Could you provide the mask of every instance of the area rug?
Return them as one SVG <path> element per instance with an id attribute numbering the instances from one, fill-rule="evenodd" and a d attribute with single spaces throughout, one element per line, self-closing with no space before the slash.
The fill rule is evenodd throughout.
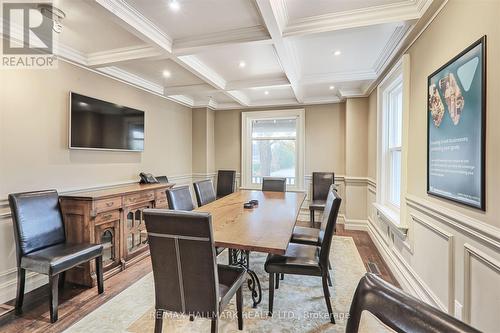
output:
<path id="1" fill-rule="evenodd" d="M 250 259 L 252 269 L 256 272 L 260 279 L 262 287 L 263 299 L 256 309 L 252 308 L 250 292 L 245 285 L 244 290 L 244 332 L 344 332 L 352 297 L 358 282 L 366 271 L 355 245 L 351 237 L 334 236 L 330 257 L 332 265 L 331 276 L 333 285 L 330 289 L 332 305 L 336 321 L 335 326 L 329 323 L 322 289 L 321 278 L 287 275 L 275 292 L 274 307 L 274 314 L 272 318 L 267 316 L 268 302 L 268 275 L 264 270 L 265 254 L 252 253 Z M 117 332 L 140 333 L 154 331 L 154 286 L 152 272 L 69 328 L 66 332 Z M 165 317 L 163 332 L 210 332 L 210 320 L 197 318 L 192 323 L 187 316 L 172 316 Z M 240 332 L 237 328 L 235 298 L 222 314 L 219 323 L 219 332 Z M 386 332 L 385 327 L 372 317 L 363 315 L 361 332 Z M 222 253 L 218 259 L 221 263 L 227 263 L 227 253 Z"/>

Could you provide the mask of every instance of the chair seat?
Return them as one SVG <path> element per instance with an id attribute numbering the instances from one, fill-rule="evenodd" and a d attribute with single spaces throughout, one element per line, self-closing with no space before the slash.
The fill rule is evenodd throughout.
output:
<path id="1" fill-rule="evenodd" d="M 237 291 L 245 281 L 246 270 L 242 267 L 236 266 L 223 265 L 219 264 L 217 268 L 218 268 L 219 287 L 219 291 L 220 309 L 224 308 L 230 301 Z"/>
<path id="2" fill-rule="evenodd" d="M 319 265 L 319 247 L 316 246 L 290 243 L 284 255 L 269 254 L 265 263 L 265 271 L 269 273 L 279 273 L 303 275 L 321 276 L 321 269 Z"/>
<path id="3" fill-rule="evenodd" d="M 21 268 L 47 275 L 54 275 L 99 256 L 102 255 L 103 246 L 100 244 L 93 244 L 83 243 L 79 244 L 63 243 L 30 253 L 21 258 Z"/>
<path id="4" fill-rule="evenodd" d="M 304 227 L 296 226 L 294 228 L 291 240 L 292 243 L 296 243 L 310 245 L 314 245 L 319 246 L 319 234 L 320 230 L 315 228 Z"/>
<path id="5" fill-rule="evenodd" d="M 309 209 L 311 210 L 324 210 L 326 204 L 326 200 L 314 200 L 310 202 Z"/>

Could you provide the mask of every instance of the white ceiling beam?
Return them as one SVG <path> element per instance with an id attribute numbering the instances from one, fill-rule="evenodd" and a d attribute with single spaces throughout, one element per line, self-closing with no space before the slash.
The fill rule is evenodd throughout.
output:
<path id="1" fill-rule="evenodd" d="M 408 1 L 369 7 L 335 13 L 320 15 L 312 17 L 303 18 L 287 23 L 283 31 L 283 37 L 289 37 L 317 33 L 327 32 L 344 29 L 354 28 L 387 23 L 400 22 L 419 19 L 433 0 L 418 0 L 416 1 Z"/>
<path id="2" fill-rule="evenodd" d="M 205 83 L 201 83 L 203 84 L 197 84 L 177 86 L 165 87 L 164 89 L 165 95 L 170 96 L 168 95 L 191 94 L 195 93 L 197 94 L 204 93 L 208 94 L 217 92 L 221 91 Z"/>
<path id="3" fill-rule="evenodd" d="M 225 90 L 226 81 L 217 73 L 200 61 L 197 57 L 192 55 L 182 56 L 173 58 L 173 60 L 186 69 L 206 82 L 221 90 Z"/>
<path id="4" fill-rule="evenodd" d="M 236 101 L 243 106 L 248 106 L 250 105 L 250 101 L 249 99 L 243 92 L 239 91 L 224 91 L 224 94 L 232 98 Z"/>
<path id="5" fill-rule="evenodd" d="M 145 89 L 150 90 L 158 94 L 164 94 L 163 86 L 157 84 L 150 81 L 146 80 L 141 77 L 124 70 L 116 67 L 111 66 L 109 67 L 98 68 L 99 71 L 112 76 L 140 87 Z"/>
<path id="6" fill-rule="evenodd" d="M 334 103 L 338 103 L 342 101 L 342 99 L 337 96 L 327 96 L 323 97 L 317 97 L 305 98 L 304 100 L 304 104 L 309 104 L 307 105 L 314 104 L 321 104 Z"/>
<path id="7" fill-rule="evenodd" d="M 144 41 L 157 46 L 168 53 L 172 53 L 172 39 L 138 11 L 124 1 L 120 0 L 95 0 L 95 2 L 108 11 L 115 17 L 120 25 Z"/>
<path id="8" fill-rule="evenodd" d="M 261 88 L 281 86 L 290 86 L 290 82 L 286 77 L 282 76 L 283 77 L 272 77 L 266 78 L 252 79 L 232 81 L 227 82 L 226 86 L 226 90 L 236 90 L 256 88 Z"/>
<path id="9" fill-rule="evenodd" d="M 230 30 L 191 37 L 183 38 L 174 40 L 173 48 L 174 47 L 173 53 L 178 56 L 199 53 L 212 48 L 243 43 L 264 44 L 273 43 L 265 27 L 260 26 L 241 28 Z"/>
<path id="10" fill-rule="evenodd" d="M 298 67 L 294 58 L 290 45 L 286 45 L 286 44 L 282 37 L 282 31 L 283 19 L 279 13 L 284 12 L 277 7 L 283 7 L 284 2 L 281 0 L 255 0 L 263 20 L 274 43 L 276 54 L 285 73 L 292 87 L 297 102 L 302 103 L 303 99 L 303 93 L 301 88 L 298 83 L 298 80 L 300 76 L 298 72 Z"/>
<path id="11" fill-rule="evenodd" d="M 88 66 L 96 68 L 97 67 L 104 67 L 118 64 L 119 63 L 128 61 L 141 59 L 154 58 L 159 57 L 163 55 L 168 55 L 157 47 L 145 45 L 147 46 L 137 46 L 121 48 L 109 50 L 87 54 L 87 62 Z"/>
<path id="12" fill-rule="evenodd" d="M 353 81 L 372 80 L 377 79 L 377 74 L 374 70 L 371 69 L 367 70 L 363 70 L 357 71 L 325 73 L 313 75 L 309 75 L 304 77 L 300 80 L 300 84 L 305 85 L 311 84 L 326 83 L 337 83 Z"/>

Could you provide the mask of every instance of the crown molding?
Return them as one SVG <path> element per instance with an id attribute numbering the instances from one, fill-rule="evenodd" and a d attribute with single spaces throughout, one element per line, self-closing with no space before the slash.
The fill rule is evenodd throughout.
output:
<path id="1" fill-rule="evenodd" d="M 407 34 L 412 26 L 409 22 L 401 25 L 396 28 L 373 66 L 374 70 L 378 77 L 385 68 L 387 64 L 392 59 L 394 55 L 399 49 Z"/>
<path id="2" fill-rule="evenodd" d="M 358 88 L 354 89 L 339 89 L 339 93 L 341 94 L 342 98 L 362 97 L 365 97 L 365 93 L 364 89 Z"/>
<path id="3" fill-rule="evenodd" d="M 242 105 L 240 106 L 249 106 L 250 102 L 249 98 L 242 92 L 240 91 L 235 90 L 233 91 L 223 91 L 224 94 L 232 98 L 240 104 Z"/>
<path id="4" fill-rule="evenodd" d="M 215 88 L 205 83 L 204 83 L 199 84 L 186 85 L 166 87 L 164 89 L 164 94 L 167 95 L 175 95 L 201 93 L 209 93 L 207 94 L 218 92 L 222 90 L 220 90 Z"/>
<path id="5" fill-rule="evenodd" d="M 147 45 L 142 45 L 140 46 L 134 46 L 114 49 L 98 52 L 91 53 L 87 54 L 87 65 L 91 67 L 104 67 L 114 65 L 121 62 L 132 60 L 149 58 L 162 56 L 167 54 L 156 47 Z"/>
<path id="6" fill-rule="evenodd" d="M 117 18 L 119 23 L 127 30 L 146 42 L 156 45 L 168 53 L 172 53 L 172 39 L 142 14 L 124 1 L 120 0 L 95 0 L 95 2 L 111 13 L 113 17 Z"/>
<path id="7" fill-rule="evenodd" d="M 196 105 L 195 104 L 194 100 L 184 95 L 169 95 L 168 98 L 178 103 L 188 107 L 192 108 Z"/>
<path id="8" fill-rule="evenodd" d="M 224 90 L 226 83 L 226 81 L 218 74 L 199 60 L 196 56 L 190 55 L 185 56 L 180 56 L 175 59 L 176 62 L 188 70 L 195 75 L 212 85 L 219 89 Z"/>
<path id="9" fill-rule="evenodd" d="M 119 68 L 113 66 L 100 68 L 99 67 L 98 71 L 102 72 L 133 84 L 134 85 L 138 86 L 151 91 L 157 94 L 163 95 L 164 91 L 162 86 L 147 80 L 146 80 L 141 77 L 131 73 Z"/>
<path id="10" fill-rule="evenodd" d="M 343 72 L 334 72 L 318 74 L 308 75 L 303 77 L 300 81 L 301 84 L 329 83 L 343 82 L 350 81 L 373 80 L 377 78 L 377 73 L 372 69 L 368 69 L 370 70 L 366 70 Z"/>
<path id="11" fill-rule="evenodd" d="M 283 32 L 283 37 L 299 36 L 308 34 L 325 32 L 380 24 L 405 21 L 419 19 L 421 16 L 421 8 L 425 8 L 420 2 L 428 2 L 433 0 L 421 0 L 417 1 L 407 0 L 407 1 L 364 8 L 303 18 L 290 22 Z"/>
<path id="12" fill-rule="evenodd" d="M 264 26 L 254 26 L 252 27 L 248 27 L 229 30 L 213 33 L 178 39 L 174 40 L 173 49 L 173 53 L 178 56 L 184 55 L 188 55 L 200 52 L 210 48 L 243 43 L 255 43 L 270 44 L 272 40 Z"/>
<path id="13" fill-rule="evenodd" d="M 337 96 L 322 96 L 324 97 L 319 97 L 305 98 L 304 100 L 304 104 L 307 105 L 324 104 L 335 103 L 339 103 L 343 102 L 343 100 Z"/>

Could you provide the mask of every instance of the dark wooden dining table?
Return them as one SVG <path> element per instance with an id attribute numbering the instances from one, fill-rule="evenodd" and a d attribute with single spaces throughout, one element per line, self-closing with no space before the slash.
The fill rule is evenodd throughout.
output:
<path id="1" fill-rule="evenodd" d="M 298 215 L 306 196 L 304 192 L 266 192 L 258 190 L 240 190 L 196 209 L 196 211 L 211 213 L 215 246 L 229 249 L 229 260 L 231 264 L 241 265 L 247 268 L 250 278 L 248 285 L 251 291 L 255 307 L 262 300 L 262 293 L 258 277 L 249 265 L 249 251 L 277 254 L 284 254 L 289 244 Z M 260 204 L 250 209 L 243 208 L 243 204 L 251 200 L 258 200 Z"/>

